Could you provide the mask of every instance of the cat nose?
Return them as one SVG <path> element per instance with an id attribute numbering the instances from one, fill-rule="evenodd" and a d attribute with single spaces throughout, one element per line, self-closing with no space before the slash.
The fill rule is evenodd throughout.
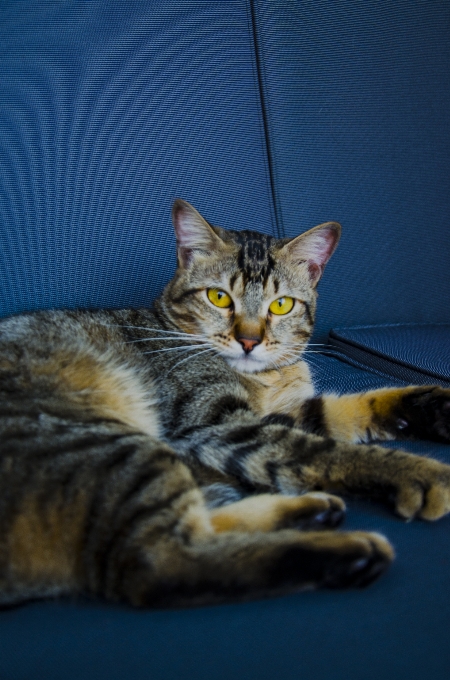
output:
<path id="1" fill-rule="evenodd" d="M 261 340 L 258 338 L 252 338 L 238 337 L 237 339 L 238 341 L 242 346 L 246 354 L 250 353 L 253 350 L 254 346 L 260 344 Z"/>

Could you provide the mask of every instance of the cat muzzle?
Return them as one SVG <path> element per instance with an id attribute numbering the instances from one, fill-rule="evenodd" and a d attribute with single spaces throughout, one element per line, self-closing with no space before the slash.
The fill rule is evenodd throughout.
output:
<path id="1" fill-rule="evenodd" d="M 255 346 L 261 343 L 261 340 L 258 338 L 252 338 L 238 337 L 237 340 L 241 345 L 243 348 L 245 353 L 248 354 L 252 351 Z"/>

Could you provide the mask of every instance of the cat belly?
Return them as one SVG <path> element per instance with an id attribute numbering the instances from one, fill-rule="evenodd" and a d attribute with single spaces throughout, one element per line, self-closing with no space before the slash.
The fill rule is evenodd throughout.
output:
<path id="1" fill-rule="evenodd" d="M 115 419 L 155 438 L 159 438 L 161 431 L 158 413 L 156 391 L 154 384 L 146 380 L 145 386 L 140 379 L 137 369 L 107 356 L 100 359 L 88 355 L 82 356 L 62 369 L 57 354 L 53 359 L 59 363 L 58 376 L 63 386 L 67 386 L 69 398 L 80 400 L 95 411 L 98 416 Z"/>
<path id="2" fill-rule="evenodd" d="M 80 410 L 90 412 L 100 419 L 116 420 L 155 438 L 159 438 L 161 431 L 158 414 L 156 389 L 153 379 L 140 360 L 139 356 L 129 352 L 114 327 L 105 326 L 104 319 L 95 313 L 70 313 L 49 311 L 7 319 L 1 323 L 0 370 L 0 385 L 7 387 L 8 394 L 21 394 L 25 391 L 29 405 L 34 403 L 45 412 L 48 406 L 52 412 L 61 408 L 66 414 L 75 415 Z"/>

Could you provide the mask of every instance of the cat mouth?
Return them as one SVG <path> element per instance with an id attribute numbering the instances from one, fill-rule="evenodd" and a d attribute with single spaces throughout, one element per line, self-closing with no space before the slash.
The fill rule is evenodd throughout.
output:
<path id="1" fill-rule="evenodd" d="M 237 371 L 251 373 L 266 370 L 269 368 L 270 360 L 266 358 L 259 358 L 255 356 L 252 356 L 252 353 L 247 354 L 243 352 L 239 355 L 237 355 L 224 357 L 229 365 Z"/>

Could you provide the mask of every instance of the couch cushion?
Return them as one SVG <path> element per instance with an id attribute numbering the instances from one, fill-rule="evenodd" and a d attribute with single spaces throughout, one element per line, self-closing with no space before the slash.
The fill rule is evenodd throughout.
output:
<path id="1" fill-rule="evenodd" d="M 385 323 L 450 322 L 450 297 L 448 217 L 450 210 L 450 130 L 448 113 L 450 106 L 450 41 L 448 35 L 450 4 L 446 2 L 397 1 L 305 0 L 296 3 L 283 0 L 255 0 L 258 34 L 278 215 L 288 237 L 326 220 L 337 220 L 343 224 L 342 241 L 328 266 L 320 286 L 318 338 L 325 340 L 330 327 Z"/>
<path id="2" fill-rule="evenodd" d="M 382 531 L 396 547 L 397 558 L 389 570 L 377 583 L 362 591 L 320 591 L 255 602 L 177 611 L 134 611 L 127 608 L 82 600 L 65 600 L 35 603 L 0 613 L 0 678 L 7 680 L 56 680 L 101 679 L 166 680 L 179 677 L 185 680 L 262 680 L 310 678 L 317 680 L 424 680 L 447 680 L 450 657 L 448 634 L 450 626 L 450 517 L 433 524 L 417 521 L 406 523 L 378 504 L 353 499 L 348 501 L 348 513 L 344 528 Z M 318 390 L 356 391 L 401 383 L 384 379 L 333 358 L 314 354 L 309 359 Z M 402 444 L 409 450 L 435 456 L 450 464 L 450 447 L 426 442 Z"/>
<path id="3" fill-rule="evenodd" d="M 446 387 L 450 386 L 450 324 L 399 324 L 397 325 L 366 326 L 332 329 L 329 336 L 328 351 L 354 365 L 415 384 L 440 384 Z"/>
<path id="4" fill-rule="evenodd" d="M 0 7 L 0 102 L 0 203 L 1 225 L 0 270 L 0 316 L 43 307 L 95 307 L 148 305 L 172 274 L 176 262 L 170 215 L 172 199 L 179 196 L 191 202 L 211 221 L 230 228 L 253 228 L 275 234 L 258 86 L 255 71 L 252 25 L 247 0 L 101 0 L 56 2 L 49 0 L 5 0 Z"/>

